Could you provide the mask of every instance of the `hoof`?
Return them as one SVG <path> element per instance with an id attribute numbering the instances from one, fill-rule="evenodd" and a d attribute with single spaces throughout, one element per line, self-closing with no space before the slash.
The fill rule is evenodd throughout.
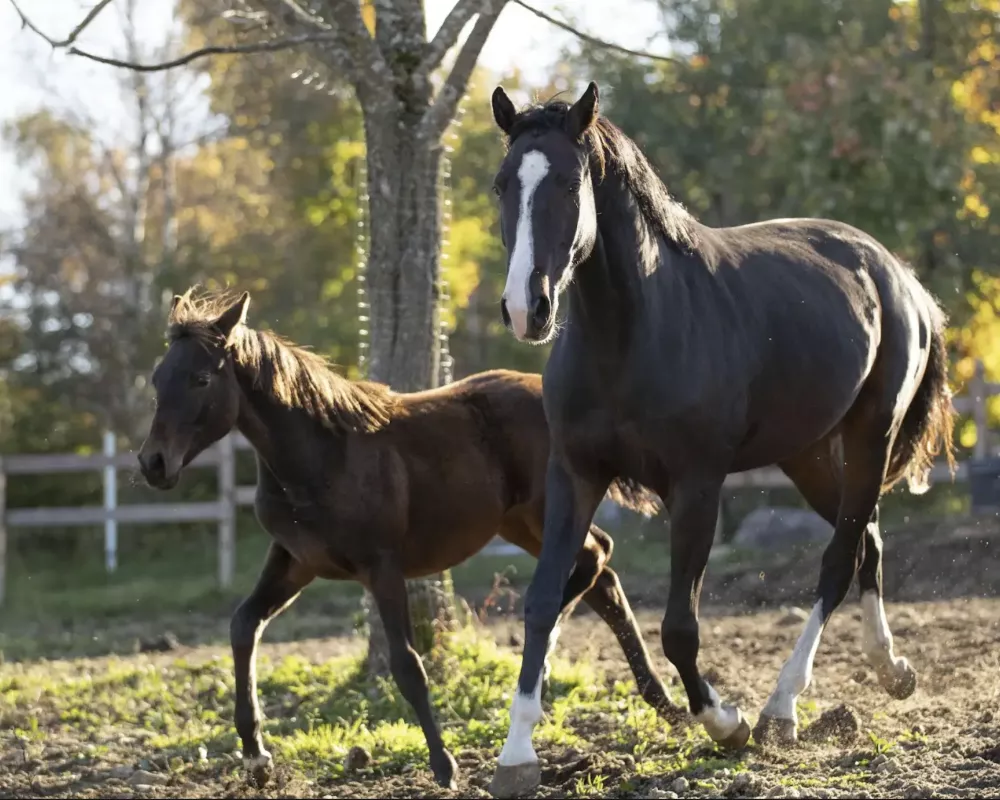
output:
<path id="1" fill-rule="evenodd" d="M 436 764 L 433 760 L 431 766 L 436 782 L 441 786 L 453 790 L 457 790 L 457 783 L 458 767 L 456 761 L 449 752 L 444 751 L 443 758 L 437 760 Z"/>
<path id="2" fill-rule="evenodd" d="M 498 765 L 488 790 L 491 796 L 495 798 L 516 798 L 535 792 L 540 784 L 541 771 L 539 762 L 534 762 L 511 766 Z"/>
<path id="3" fill-rule="evenodd" d="M 880 674 L 880 683 L 889 696 L 897 700 L 904 700 L 913 695 L 917 686 L 917 674 L 905 659 L 901 659 L 899 665 L 883 679 Z"/>
<path id="4" fill-rule="evenodd" d="M 717 740 L 716 744 L 720 747 L 732 750 L 741 750 L 746 747 L 751 734 L 751 729 L 743 714 L 739 709 L 735 709 L 738 716 L 738 724 L 735 730 L 723 739 Z"/>
<path id="5" fill-rule="evenodd" d="M 258 788 L 264 788 L 270 781 L 273 775 L 273 758 L 269 752 L 264 751 L 259 755 L 252 758 L 244 758 L 244 764 L 247 774 L 247 781 Z"/>
<path id="6" fill-rule="evenodd" d="M 786 746 L 794 745 L 797 741 L 796 721 L 792 719 L 786 719 L 770 716 L 762 713 L 753 731 L 753 735 L 756 743 L 763 746 L 769 745 Z"/>

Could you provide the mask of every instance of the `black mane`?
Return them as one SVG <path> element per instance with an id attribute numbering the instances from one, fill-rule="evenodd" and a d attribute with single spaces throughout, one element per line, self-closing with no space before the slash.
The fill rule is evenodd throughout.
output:
<path id="1" fill-rule="evenodd" d="M 645 220 L 669 242 L 686 251 L 694 250 L 698 243 L 696 222 L 681 204 L 674 200 L 638 146 L 607 118 L 601 116 L 583 135 L 584 143 L 589 149 L 595 182 L 603 181 L 608 169 L 622 180 L 635 198 Z M 508 147 L 523 134 L 536 135 L 553 130 L 564 131 L 566 118 L 571 105 L 561 101 L 550 101 L 524 110 L 516 116 L 508 136 Z"/>

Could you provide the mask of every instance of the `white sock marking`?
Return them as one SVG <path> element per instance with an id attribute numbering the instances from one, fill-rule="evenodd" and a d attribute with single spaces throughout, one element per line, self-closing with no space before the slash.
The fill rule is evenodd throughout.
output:
<path id="1" fill-rule="evenodd" d="M 500 766 L 514 766 L 523 764 L 536 763 L 538 759 L 532 745 L 532 737 L 533 729 L 542 718 L 541 693 L 541 674 L 533 692 L 525 696 L 518 688 L 515 694 L 510 713 L 510 726 L 508 735 L 498 760 Z"/>
<path id="2" fill-rule="evenodd" d="M 515 336 L 522 340 L 526 334 L 530 300 L 528 286 L 529 278 L 534 268 L 533 213 L 533 198 L 539 184 L 549 172 L 550 164 L 548 158 L 540 151 L 533 150 L 524 154 L 517 173 L 520 184 L 520 204 L 513 251 L 511 255 L 503 297 Z"/>
<path id="3" fill-rule="evenodd" d="M 893 638 L 886 618 L 883 601 L 876 590 L 870 590 L 863 593 L 861 598 L 862 614 L 862 648 L 869 661 L 875 669 L 880 681 L 884 685 L 900 678 L 905 674 L 908 664 L 905 659 L 896 657 L 893 652 Z"/>
<path id="4" fill-rule="evenodd" d="M 543 670 L 543 680 L 547 680 L 551 672 L 551 665 L 550 660 L 557 643 L 560 633 L 560 626 L 557 624 L 553 629 L 549 637 L 546 652 Z"/>
<path id="5" fill-rule="evenodd" d="M 768 716 L 794 721 L 796 717 L 796 699 L 810 684 L 814 658 L 823 630 L 821 602 L 817 601 L 791 655 L 782 668 L 776 686 L 763 711 Z"/>
<path id="6" fill-rule="evenodd" d="M 695 718 L 705 727 L 706 731 L 713 740 L 718 741 L 725 739 L 735 732 L 740 723 L 739 711 L 733 707 L 723 707 L 716 689 L 706 682 L 711 700 L 711 704 L 703 709 Z"/>

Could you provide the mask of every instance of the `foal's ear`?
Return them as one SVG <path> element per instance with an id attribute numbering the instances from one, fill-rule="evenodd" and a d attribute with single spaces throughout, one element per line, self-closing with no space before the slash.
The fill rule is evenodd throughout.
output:
<path id="1" fill-rule="evenodd" d="M 492 108 L 495 120 L 498 126 L 504 133 L 509 134 L 512 128 L 517 113 L 513 103 L 502 87 L 498 86 L 494 91 L 492 97 Z"/>
<path id="2" fill-rule="evenodd" d="M 581 98 L 569 109 L 566 119 L 566 130 L 572 138 L 578 139 L 596 122 L 599 112 L 599 94 L 597 84 L 591 81 Z"/>
<path id="3" fill-rule="evenodd" d="M 245 324 L 250 300 L 249 292 L 244 292 L 239 298 L 231 307 L 221 314 L 219 318 L 215 321 L 214 326 L 221 332 L 228 342 L 234 330 L 241 324 Z"/>

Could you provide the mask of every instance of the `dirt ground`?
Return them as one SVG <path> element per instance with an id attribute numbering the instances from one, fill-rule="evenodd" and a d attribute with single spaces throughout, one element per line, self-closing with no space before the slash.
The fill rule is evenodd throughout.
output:
<path id="1" fill-rule="evenodd" d="M 631 746 L 611 744 L 620 719 L 610 712 L 572 721 L 602 744 L 589 750 L 556 744 L 541 749 L 543 784 L 539 796 L 652 797 L 992 797 L 1000 793 L 1000 600 L 989 597 L 947 597 L 968 592 L 993 595 L 1000 559 L 990 548 L 995 539 L 976 528 L 958 536 L 953 530 L 939 532 L 916 568 L 905 558 L 887 559 L 887 590 L 901 597 L 945 598 L 886 602 L 897 654 L 907 657 L 920 676 L 916 693 L 906 701 L 893 701 L 881 690 L 860 654 L 860 612 L 853 598 L 833 617 L 817 654 L 812 685 L 802 699 L 810 719 L 845 705 L 857 725 L 857 735 L 849 740 L 804 741 L 794 748 L 779 751 L 750 746 L 737 763 L 696 750 L 690 768 L 657 775 L 643 771 Z M 165 776 L 154 785 L 127 783 L 139 759 L 156 759 L 129 730 L 102 757 L 76 759 L 80 745 L 70 725 L 46 739 L 44 748 L 31 754 L 12 748 L 0 753 L 0 798 L 64 797 L 483 796 L 495 764 L 495 748 L 456 752 L 462 772 L 458 793 L 434 786 L 424 762 L 384 779 L 310 780 L 279 768 L 277 784 L 262 792 L 247 787 L 229 761 L 199 771 L 196 777 Z M 753 724 L 802 626 L 787 609 L 773 608 L 737 614 L 723 613 L 735 599 L 753 607 L 759 582 L 768 586 L 770 596 L 795 600 L 817 576 L 812 553 L 793 567 L 776 565 L 770 579 L 766 569 L 731 571 L 706 587 L 700 665 L 725 700 L 738 703 Z M 631 677 L 611 633 L 594 615 L 580 611 L 563 629 L 558 652 L 565 660 L 594 662 L 612 680 Z M 317 663 L 361 646 L 356 639 L 331 638 L 261 646 L 272 659 L 293 652 Z M 641 609 L 636 614 L 660 674 L 674 682 L 676 675 L 659 651 L 660 610 Z M 223 653 L 220 647 L 197 647 L 171 653 L 129 656 L 154 665 L 181 657 L 192 663 Z M 487 626 L 501 645 L 517 648 L 523 623 L 510 617 L 491 620 Z M 98 672 L 103 662 L 97 658 L 86 666 Z M 124 762 L 131 767 L 112 769 L 107 764 Z"/>

